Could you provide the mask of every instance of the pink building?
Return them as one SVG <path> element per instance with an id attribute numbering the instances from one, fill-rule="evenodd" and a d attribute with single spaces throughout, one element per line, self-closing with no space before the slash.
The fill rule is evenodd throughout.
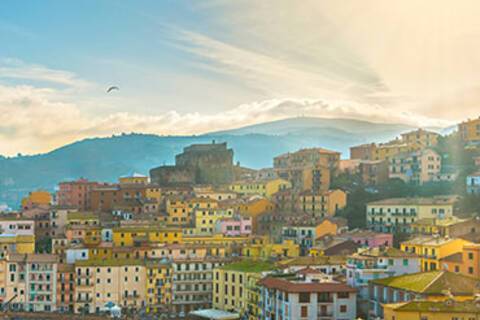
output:
<path id="1" fill-rule="evenodd" d="M 371 231 L 365 230 L 352 230 L 352 231 L 345 233 L 341 235 L 342 238 L 346 238 L 355 242 L 356 243 L 360 244 L 365 247 L 373 248 L 383 246 L 393 246 L 393 235 L 388 233 L 379 233 Z"/>
<path id="2" fill-rule="evenodd" d="M 252 231 L 252 217 L 243 217 L 238 215 L 232 218 L 226 219 L 221 219 L 217 221 L 216 226 L 216 232 L 228 236 L 233 236 L 250 235 Z"/>
<path id="3" fill-rule="evenodd" d="M 92 182 L 82 178 L 75 181 L 63 182 L 59 183 L 59 189 L 57 192 L 57 201 L 59 206 L 63 206 L 74 207 L 82 211 L 90 209 L 90 192 L 93 188 L 97 187 L 102 184 L 96 182 Z"/>

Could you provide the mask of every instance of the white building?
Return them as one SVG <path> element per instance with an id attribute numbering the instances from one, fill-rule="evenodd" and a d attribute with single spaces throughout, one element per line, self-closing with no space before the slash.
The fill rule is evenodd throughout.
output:
<path id="1" fill-rule="evenodd" d="M 436 196 L 427 198 L 396 198 L 386 199 L 368 203 L 366 219 L 367 225 L 372 230 L 380 232 L 396 232 L 394 231 L 408 232 L 410 225 L 418 220 L 426 218 L 442 219 L 452 217 L 453 215 L 454 206 L 458 199 L 458 196 Z"/>
<path id="2" fill-rule="evenodd" d="M 368 311 L 368 298 L 369 300 L 368 283 L 370 280 L 421 272 L 421 259 L 415 254 L 391 247 L 377 247 L 362 250 L 350 256 L 347 261 L 346 268 L 347 284 L 358 289 L 358 297 L 360 302 L 359 307 L 365 315 Z M 361 306 L 365 306 L 364 310 Z"/>
<path id="3" fill-rule="evenodd" d="M 356 302 L 356 289 L 345 284 L 331 281 L 324 282 L 320 280 L 307 276 L 303 278 L 290 279 L 283 277 L 267 277 L 259 281 L 260 291 L 260 304 L 262 315 L 262 319 L 269 320 L 292 319 L 306 319 L 310 320 L 325 319 L 355 319 L 357 313 Z"/>
<path id="4" fill-rule="evenodd" d="M 428 182 L 434 181 L 441 171 L 441 158 L 439 154 L 431 149 L 426 149 L 410 153 L 404 153 L 394 156 L 389 163 L 389 178 L 398 178 L 408 183 L 421 184 Z"/>

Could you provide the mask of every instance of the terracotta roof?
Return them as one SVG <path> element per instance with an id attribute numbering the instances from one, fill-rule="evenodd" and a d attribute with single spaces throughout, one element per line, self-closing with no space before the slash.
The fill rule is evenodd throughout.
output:
<path id="1" fill-rule="evenodd" d="M 297 274 L 303 275 L 312 274 L 323 274 L 320 271 L 310 267 L 305 267 L 305 268 L 298 271 Z"/>
<path id="2" fill-rule="evenodd" d="M 335 283 L 327 282 L 323 283 L 319 282 L 296 282 L 290 281 L 283 279 L 271 277 L 266 277 L 258 282 L 258 284 L 267 288 L 272 289 L 276 289 L 282 291 L 293 293 L 321 292 L 355 292 L 357 290 L 343 283 Z"/>
<path id="3" fill-rule="evenodd" d="M 451 262 L 462 263 L 462 256 L 463 256 L 461 252 L 459 252 L 445 257 L 441 259 L 440 260 L 440 261 Z"/>

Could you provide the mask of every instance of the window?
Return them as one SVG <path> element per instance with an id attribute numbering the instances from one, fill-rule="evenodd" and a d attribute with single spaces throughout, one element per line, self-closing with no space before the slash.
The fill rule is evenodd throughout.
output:
<path id="1" fill-rule="evenodd" d="M 471 252 L 468 253 L 468 258 L 469 260 L 473 260 L 473 253 Z"/>
<path id="2" fill-rule="evenodd" d="M 310 303 L 310 293 L 300 293 L 299 296 L 299 302 L 302 303 Z"/>
<path id="3" fill-rule="evenodd" d="M 347 311 L 347 305 L 340 305 L 340 312 L 342 313 L 346 313 Z"/>
<path id="4" fill-rule="evenodd" d="M 301 317 L 304 318 L 308 317 L 308 307 L 306 306 L 302 306 L 301 309 Z"/>

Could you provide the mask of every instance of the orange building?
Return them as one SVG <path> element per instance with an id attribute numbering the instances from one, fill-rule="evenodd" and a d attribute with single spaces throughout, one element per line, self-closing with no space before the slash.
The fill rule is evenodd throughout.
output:
<path id="1" fill-rule="evenodd" d="M 449 271 L 475 277 L 476 278 L 480 278 L 480 244 L 472 244 L 474 243 L 464 245 L 462 252 L 455 253 L 440 260 L 443 269 Z"/>
<path id="2" fill-rule="evenodd" d="M 252 218 L 252 231 L 255 235 L 258 230 L 258 217 L 264 213 L 273 211 L 274 207 L 275 207 L 274 203 L 269 200 L 265 198 L 253 197 L 242 203 L 237 206 L 238 211 L 241 215 Z"/>

